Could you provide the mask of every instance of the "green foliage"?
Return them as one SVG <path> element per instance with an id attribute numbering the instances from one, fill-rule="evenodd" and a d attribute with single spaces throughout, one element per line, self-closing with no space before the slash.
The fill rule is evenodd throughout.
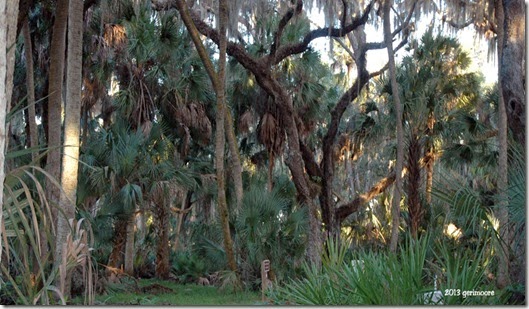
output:
<path id="1" fill-rule="evenodd" d="M 17 305 L 48 305 L 57 303 L 66 304 L 66 300 L 60 288 L 61 274 L 72 271 L 76 266 L 81 266 L 87 275 L 83 280 L 86 288 L 84 304 L 90 304 L 93 300 L 93 283 L 91 258 L 88 246 L 91 238 L 81 226 L 81 221 L 68 236 L 66 246 L 67 257 L 63 263 L 54 267 L 50 252 L 43 252 L 41 248 L 54 248 L 56 244 L 52 229 L 51 206 L 46 198 L 44 189 L 38 176 L 39 174 L 48 180 L 50 186 L 60 186 L 52 177 L 39 167 L 35 166 L 20 166 L 9 171 L 6 175 L 4 190 L 3 217 L 0 228 L 1 232 L 3 257 L 7 259 L 8 263 L 1 263 L 0 291 L 2 289 L 2 298 Z"/>
<path id="2" fill-rule="evenodd" d="M 478 290 L 494 290 L 483 274 L 487 266 L 487 247 L 483 247 L 477 252 L 443 246 L 441 241 L 437 241 L 435 247 L 431 236 L 426 235 L 415 241 L 409 235 L 397 254 L 386 252 L 375 253 L 364 251 L 353 252 L 351 261 L 344 257 L 348 244 L 343 242 L 339 244 L 335 241 L 328 241 L 321 268 L 304 263 L 305 278 L 292 280 L 283 286 L 275 287 L 269 296 L 274 304 L 319 305 L 414 305 L 434 303 L 435 301 L 446 304 L 490 304 L 499 303 L 499 298 L 473 297 L 448 297 L 444 291 L 459 286 L 461 291 Z M 443 295 L 438 301 L 432 296 L 436 285 Z M 438 272 L 439 279 L 431 275 Z"/>
<path id="3" fill-rule="evenodd" d="M 465 248 L 455 250 L 444 243 L 439 241 L 436 250 L 434 251 L 440 272 L 443 277 L 440 283 L 440 287 L 441 291 L 451 290 L 456 290 L 455 295 L 451 292 L 444 297 L 444 304 L 450 305 L 487 304 L 491 297 L 467 297 L 462 291 L 485 290 L 494 290 L 494 285 L 486 281 L 485 272 L 488 263 L 487 252 L 488 247 L 484 246 L 475 250 L 465 250 Z M 461 291 L 460 294 L 457 290 Z"/>
<path id="4" fill-rule="evenodd" d="M 172 257 L 172 273 L 182 282 L 195 282 L 200 277 L 204 277 L 209 270 L 204 259 L 197 254 L 189 251 L 175 253 Z"/>
<path id="5" fill-rule="evenodd" d="M 261 261 L 266 259 L 270 260 L 273 273 L 279 282 L 286 278 L 295 274 L 295 265 L 299 263 L 304 253 L 306 240 L 307 214 L 305 208 L 298 208 L 291 196 L 287 198 L 284 194 L 289 191 L 289 183 L 276 183 L 272 192 L 267 192 L 265 184 L 253 181 L 245 192 L 243 200 L 243 207 L 235 219 L 236 243 L 240 256 L 239 265 L 244 281 L 250 282 L 256 286 L 260 285 L 260 267 Z"/>

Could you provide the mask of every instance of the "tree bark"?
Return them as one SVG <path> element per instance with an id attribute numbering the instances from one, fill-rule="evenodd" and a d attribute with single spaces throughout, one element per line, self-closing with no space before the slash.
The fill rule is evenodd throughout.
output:
<path id="1" fill-rule="evenodd" d="M 226 33 L 226 29 L 228 21 L 228 9 L 226 1 L 219 1 L 219 68 L 217 73 L 213 68 L 213 65 L 207 54 L 199 35 L 198 31 L 188 11 L 186 3 L 182 0 L 176 1 L 177 8 L 191 36 L 196 48 L 210 78 L 217 96 L 216 130 L 215 137 L 215 155 L 216 173 L 218 192 L 217 201 L 223 232 L 224 246 L 229 268 L 233 271 L 237 273 L 237 267 L 234 254 L 229 224 L 228 206 L 226 200 L 224 163 L 225 133 L 224 129 L 226 112 L 225 83 L 226 53 L 227 42 Z"/>
<path id="2" fill-rule="evenodd" d="M 508 166 L 507 123 L 508 119 L 505 102 L 504 81 L 502 74 L 503 61 L 499 67 L 499 74 L 498 85 L 499 93 L 498 116 L 498 141 L 499 147 L 498 178 L 497 182 L 498 192 L 498 205 L 496 209 L 496 216 L 499 222 L 499 247 L 497 251 L 499 259 L 498 264 L 497 287 L 503 288 L 510 284 L 509 273 L 509 231 L 508 208 L 508 197 L 506 193 L 508 188 Z M 503 59 L 503 52 L 506 40 L 503 28 L 499 26 L 497 31 L 498 47 L 498 59 Z M 505 17 L 503 5 L 498 2 L 496 6 L 497 22 L 498 25 L 503 25 Z M 512 99 L 508 96 L 507 100 Z"/>
<path id="3" fill-rule="evenodd" d="M 38 145 L 38 134 L 36 122 L 35 101 L 35 87 L 34 80 L 33 57 L 33 51 L 29 23 L 29 17 L 26 17 L 23 27 L 24 42 L 25 48 L 26 74 L 27 97 L 28 107 L 29 140 L 29 146 L 32 148 L 36 148 Z M 38 157 L 38 152 L 34 150 L 32 153 L 32 157 L 33 161 Z M 40 166 L 39 162 L 34 162 L 36 166 Z"/>
<path id="4" fill-rule="evenodd" d="M 402 119 L 402 109 L 400 99 L 399 90 L 396 78 L 396 70 L 392 40 L 390 20 L 390 12 L 393 1 L 391 0 L 384 0 L 383 9 L 384 14 L 383 19 L 384 39 L 388 53 L 389 72 L 390 76 L 393 101 L 395 105 L 396 121 L 397 145 L 397 155 L 395 169 L 396 176 L 394 194 L 392 198 L 392 228 L 390 244 L 390 252 L 396 252 L 398 241 L 398 233 L 400 222 L 400 204 L 402 188 L 402 183 L 401 178 L 404 156 L 403 152 L 404 142 Z"/>
<path id="5" fill-rule="evenodd" d="M 5 174 L 4 168 L 5 156 L 6 128 L 7 99 L 6 86 L 5 82 L 7 75 L 6 69 L 7 67 L 7 27 L 6 4 L 6 0 L 0 0 L 0 224 L 3 224 L 3 194 Z M 4 237 L 0 237 L 0 264 L 2 261 L 2 249 L 4 245 L 2 243 Z M 3 236 L 2 231 L 0 231 L 0 236 Z"/>
<path id="6" fill-rule="evenodd" d="M 335 141 L 341 119 L 349 104 L 359 96 L 360 92 L 369 80 L 369 75 L 366 69 L 366 51 L 363 46 L 360 49 L 360 53 L 356 58 L 356 63 L 358 70 L 358 77 L 352 86 L 343 94 L 338 103 L 331 113 L 331 121 L 328 129 L 323 139 L 322 153 L 323 157 L 321 167 L 323 171 L 322 184 L 322 189 L 320 197 L 320 203 L 322 210 L 322 214 L 323 222 L 330 235 L 338 236 L 340 231 L 340 222 L 335 215 L 336 209 L 332 197 L 332 187 L 334 176 L 334 153 Z"/>
<path id="7" fill-rule="evenodd" d="M 514 137 L 517 142 L 522 145 L 521 149 L 525 150 L 525 119 L 526 115 L 525 98 L 525 68 L 524 64 L 525 54 L 525 3 L 520 0 L 503 0 L 504 18 L 503 23 L 498 23 L 498 26 L 503 25 L 502 53 L 499 66 L 500 70 L 499 75 L 502 85 L 501 93 L 502 92 L 507 115 L 508 126 Z"/>
<path id="8" fill-rule="evenodd" d="M 13 77 L 15 62 L 15 50 L 16 28 L 18 12 L 18 0 L 10 1 L 0 0 L 0 205 L 3 205 L 3 193 L 5 174 L 5 152 L 8 146 L 8 135 L 6 131 L 7 125 L 6 120 L 6 116 L 10 109 L 13 86 Z M 2 224 L 3 217 L 2 216 L 2 206 L 0 206 L 0 224 Z M 2 250 L 1 239 L 0 242 L 0 261 L 1 263 Z"/>
<path id="9" fill-rule="evenodd" d="M 65 120 L 64 149 L 64 154 L 62 158 L 62 171 L 61 183 L 63 190 L 60 195 L 60 199 L 59 203 L 60 211 L 57 218 L 57 233 L 55 251 L 55 264 L 58 268 L 62 260 L 62 256 L 68 252 L 62 252 L 63 245 L 66 241 L 67 235 L 71 233 L 70 220 L 75 218 L 75 213 L 77 194 L 79 149 L 80 127 L 81 94 L 82 76 L 82 58 L 83 24 L 82 0 L 70 0 L 68 10 L 68 46 L 67 51 L 68 55 L 66 89 Z M 67 281 L 65 295 L 69 296 L 70 292 L 70 285 Z"/>
<path id="10" fill-rule="evenodd" d="M 110 267 L 119 268 L 123 263 L 123 252 L 125 248 L 126 239 L 127 235 L 127 226 L 128 220 L 124 217 L 118 217 L 115 222 L 114 225 L 113 248 L 110 255 L 109 254 L 109 259 L 107 265 Z"/>
<path id="11" fill-rule="evenodd" d="M 12 102 L 13 84 L 13 78 L 15 66 L 15 53 L 16 49 L 17 27 L 18 14 L 19 0 L 11 0 L 7 2 L 6 6 L 7 34 L 7 64 L 6 92 L 7 98 L 7 112 L 9 112 L 11 107 Z"/>
<path id="12" fill-rule="evenodd" d="M 228 7 L 227 0 L 219 0 L 219 31 L 220 35 L 219 48 L 219 61 L 217 79 L 218 77 L 218 87 L 216 91 L 217 101 L 216 125 L 215 148 L 216 173 L 218 189 L 218 207 L 222 225 L 225 251 L 229 267 L 233 272 L 237 272 L 237 267 L 234 254 L 229 224 L 229 218 L 228 207 L 226 197 L 224 162 L 224 151 L 226 142 L 224 126 L 227 110 L 226 106 L 225 83 L 226 77 L 225 73 L 226 67 L 227 26 L 228 22 Z"/>
<path id="13" fill-rule="evenodd" d="M 135 216 L 134 212 L 130 214 L 126 223 L 126 235 L 125 246 L 124 265 L 124 269 L 126 273 L 130 275 L 134 275 L 134 270 L 135 236 L 135 229 L 134 231 L 135 223 Z"/>
<path id="14" fill-rule="evenodd" d="M 408 172 L 406 186 L 407 201 L 409 213 L 409 217 L 412 237 L 418 239 L 419 229 L 422 224 L 424 214 L 424 210 L 421 203 L 420 198 L 421 174 L 420 160 L 421 156 L 421 147 L 419 139 L 416 134 L 412 134 L 409 141 L 407 161 Z"/>
<path id="15" fill-rule="evenodd" d="M 48 109 L 48 150 L 46 166 L 46 170 L 56 181 L 60 181 L 61 159 L 60 149 L 61 145 L 61 137 L 62 99 L 64 70 L 65 54 L 65 48 L 66 44 L 65 40 L 68 18 L 68 0 L 58 0 L 56 6 L 55 18 L 51 43 L 50 50 L 49 84 Z M 46 184 L 46 189 L 48 202 L 52 204 L 59 202 L 60 196 L 60 189 L 55 186 L 49 179 Z M 58 207 L 52 207 L 52 220 L 57 222 Z"/>
<path id="16" fill-rule="evenodd" d="M 230 157 L 231 167 L 230 169 L 234 184 L 235 189 L 236 203 L 236 209 L 240 210 L 242 206 L 243 192 L 242 168 L 238 146 L 234 128 L 234 124 L 230 110 L 226 107 L 225 124 L 225 130 L 228 142 L 228 146 L 230 151 Z"/>
<path id="17" fill-rule="evenodd" d="M 168 206 L 166 202 L 166 197 L 159 199 L 159 203 L 155 205 L 155 219 L 157 230 L 156 253 L 155 276 L 161 279 L 168 279 L 170 271 L 169 264 L 169 236 L 168 238 L 169 219 Z"/>

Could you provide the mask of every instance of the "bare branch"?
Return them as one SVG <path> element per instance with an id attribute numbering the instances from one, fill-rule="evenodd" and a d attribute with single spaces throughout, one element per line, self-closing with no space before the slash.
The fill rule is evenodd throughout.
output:
<path id="1" fill-rule="evenodd" d="M 369 3 L 369 4 L 361 16 L 354 19 L 351 23 L 346 26 L 342 28 L 333 28 L 327 27 L 313 30 L 306 34 L 302 42 L 285 45 L 278 49 L 275 55 L 271 60 L 271 64 L 277 64 L 287 57 L 291 55 L 298 54 L 303 52 L 307 49 L 309 44 L 314 40 L 321 37 L 342 37 L 354 30 L 358 27 L 366 23 L 370 11 L 374 3 L 374 0 Z"/>
<path id="2" fill-rule="evenodd" d="M 284 29 L 290 20 L 295 16 L 299 15 L 302 11 L 303 5 L 303 1 L 301 0 L 297 0 L 296 6 L 289 9 L 286 13 L 281 19 L 278 26 L 277 30 L 274 34 L 274 38 L 273 43 L 271 47 L 270 54 L 273 57 L 275 54 L 278 47 L 279 49 L 281 37 L 283 33 Z"/>
<path id="3" fill-rule="evenodd" d="M 442 21 L 447 24 L 456 29 L 462 29 L 467 27 L 473 24 L 474 22 L 473 20 L 469 20 L 461 24 L 454 21 L 446 18 L 446 14 L 442 17 Z"/>
<path id="4" fill-rule="evenodd" d="M 397 28 L 392 32 L 392 37 L 394 37 L 402 31 L 409 27 L 410 27 L 410 22 L 417 3 L 417 0 L 415 0 L 409 12 L 407 17 L 403 23 Z M 366 49 L 369 50 L 381 49 L 386 48 L 386 43 L 384 42 L 378 42 L 374 43 L 366 43 Z M 407 43 L 407 39 L 410 31 L 404 31 L 404 36 L 403 40 L 398 46 L 395 50 L 395 51 L 399 49 L 405 44 Z"/>
<path id="5" fill-rule="evenodd" d="M 395 173 L 393 170 L 388 176 L 382 179 L 377 183 L 367 192 L 358 196 L 350 202 L 345 204 L 341 206 L 336 209 L 336 217 L 339 223 L 343 221 L 350 215 L 360 210 L 360 207 L 371 200 L 379 194 L 383 192 L 394 183 L 395 179 Z"/>

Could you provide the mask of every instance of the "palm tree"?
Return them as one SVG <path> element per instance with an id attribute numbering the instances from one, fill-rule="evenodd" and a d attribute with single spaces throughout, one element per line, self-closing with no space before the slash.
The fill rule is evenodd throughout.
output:
<path id="1" fill-rule="evenodd" d="M 470 63 L 468 55 L 464 53 L 456 40 L 438 35 L 434 38 L 432 30 L 428 30 L 421 39 L 421 44 L 413 51 L 413 55 L 404 58 L 397 74 L 397 80 L 401 86 L 400 93 L 405 103 L 403 119 L 407 134 L 408 153 L 406 157 L 408 174 L 405 182 L 410 224 L 412 235 L 417 236 L 425 215 L 425 208 L 422 201 L 423 195 L 428 202 L 432 186 L 434 166 L 436 156 L 434 145 L 442 146 L 440 136 L 449 137 L 444 130 L 449 122 L 454 120 L 450 115 L 475 103 L 479 96 L 478 81 L 475 73 L 463 73 Z M 421 194 L 422 189 L 423 169 L 426 168 L 426 185 L 424 189 L 425 193 Z M 391 93 L 390 86 L 386 85 L 384 91 Z"/>

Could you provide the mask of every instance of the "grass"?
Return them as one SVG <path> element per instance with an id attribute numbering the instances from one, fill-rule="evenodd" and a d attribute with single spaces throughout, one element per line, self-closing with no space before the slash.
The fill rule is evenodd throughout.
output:
<path id="1" fill-rule="evenodd" d="M 139 279 L 138 285 L 142 292 L 140 293 L 122 291 L 109 293 L 106 295 L 96 295 L 95 305 L 200 305 L 260 305 L 261 297 L 260 293 L 248 291 L 238 292 L 233 292 L 229 290 L 219 290 L 219 288 L 212 286 L 202 286 L 194 284 L 188 284 L 184 285 L 169 281 L 164 281 L 153 279 Z M 73 304 L 77 303 L 77 299 L 73 299 Z"/>

